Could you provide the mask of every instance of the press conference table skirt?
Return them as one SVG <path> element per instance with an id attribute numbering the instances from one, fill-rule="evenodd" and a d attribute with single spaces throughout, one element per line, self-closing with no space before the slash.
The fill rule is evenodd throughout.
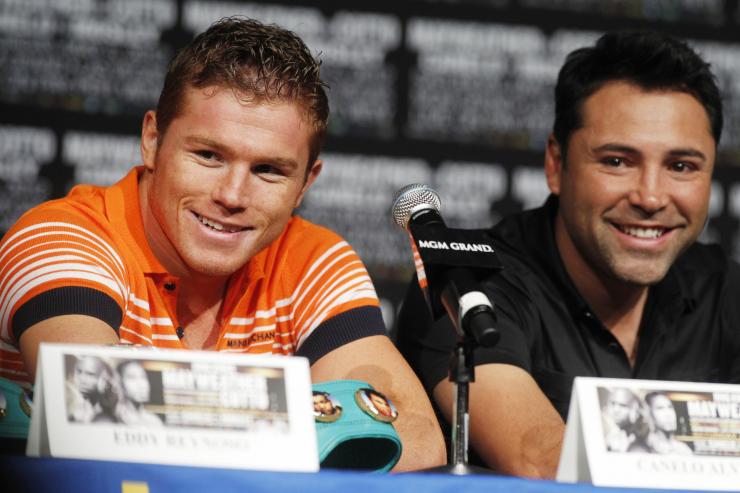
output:
<path id="1" fill-rule="evenodd" d="M 157 493 L 161 492 L 196 493 L 212 492 L 287 493 L 381 492 L 388 493 L 491 493 L 495 492 L 516 493 L 544 492 L 549 493 L 583 493 L 656 492 L 651 490 L 611 488 L 598 488 L 583 484 L 562 484 L 549 481 L 530 480 L 498 476 L 467 476 L 443 475 L 435 473 L 377 474 L 359 472 L 325 471 L 318 473 L 295 473 L 251 471 L 99 461 L 64 459 L 42 459 L 0 455 L 0 491 L 7 493 L 17 492 L 92 493 Z"/>

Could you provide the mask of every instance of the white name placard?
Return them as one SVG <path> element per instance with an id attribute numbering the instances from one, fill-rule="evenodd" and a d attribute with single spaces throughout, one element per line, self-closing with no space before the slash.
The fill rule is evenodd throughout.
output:
<path id="1" fill-rule="evenodd" d="M 574 383 L 557 480 L 567 482 L 590 482 L 594 485 L 703 490 L 740 490 L 740 385 L 715 384 L 578 377 Z"/>
<path id="2" fill-rule="evenodd" d="M 34 403 L 27 449 L 27 455 L 264 470 L 317 471 L 319 467 L 308 360 L 298 357 L 262 356 L 196 351 L 159 350 L 139 347 L 41 344 L 34 393 Z"/>

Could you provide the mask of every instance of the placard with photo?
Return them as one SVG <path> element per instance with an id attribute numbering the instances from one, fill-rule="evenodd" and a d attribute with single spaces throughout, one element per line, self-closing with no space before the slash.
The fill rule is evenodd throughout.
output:
<path id="1" fill-rule="evenodd" d="M 570 409 L 558 473 L 558 480 L 569 482 L 582 481 L 605 486 L 633 486 L 659 488 L 688 489 L 737 490 L 740 479 L 740 385 L 712 384 L 639 380 L 586 378 L 578 377 L 574 383 Z"/>
<path id="2" fill-rule="evenodd" d="M 304 358 L 224 354 L 204 351 L 172 351 L 120 346 L 111 347 L 52 344 L 44 344 L 40 352 L 35 391 L 35 403 L 28 448 L 28 455 L 85 458 L 253 469 L 315 471 L 318 465 L 308 362 Z"/>

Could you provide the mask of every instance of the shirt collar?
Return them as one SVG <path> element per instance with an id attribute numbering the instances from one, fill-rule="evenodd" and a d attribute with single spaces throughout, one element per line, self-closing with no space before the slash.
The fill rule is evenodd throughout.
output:
<path id="1" fill-rule="evenodd" d="M 166 270 L 158 260 L 150 248 L 145 234 L 139 198 L 139 181 L 146 169 L 142 166 L 134 167 L 123 179 L 105 190 L 105 201 L 108 217 L 117 232 L 123 236 L 138 264 L 146 274 L 167 274 Z"/>
<path id="2" fill-rule="evenodd" d="M 556 244 L 554 223 L 558 208 L 558 196 L 550 195 L 542 207 L 524 212 L 517 216 L 519 224 L 516 228 L 502 220 L 503 228 L 497 226 L 496 230 L 503 229 L 503 238 L 508 242 L 514 230 L 518 231 L 518 242 L 522 242 L 518 248 L 524 247 L 525 254 L 534 260 L 533 268 L 543 273 L 555 283 L 556 288 L 565 293 L 566 301 L 572 313 L 580 315 L 587 311 L 591 311 L 589 305 L 574 285 L 565 267 Z M 651 288 L 651 295 L 658 307 L 672 309 L 682 306 L 686 310 L 691 310 L 695 305 L 695 301 L 680 271 L 672 266 L 663 279 Z"/>

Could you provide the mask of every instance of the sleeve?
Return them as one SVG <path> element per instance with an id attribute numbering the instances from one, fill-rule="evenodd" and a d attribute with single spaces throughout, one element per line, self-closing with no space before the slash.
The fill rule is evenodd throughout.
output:
<path id="1" fill-rule="evenodd" d="M 397 339 L 396 344 L 430 394 L 438 383 L 448 377 L 450 360 L 456 347 L 457 341 L 456 331 L 448 316 L 442 316 L 437 320 L 433 320 L 415 275 L 410 284 L 397 320 Z M 497 318 L 497 328 L 502 336 L 494 348 L 477 347 L 474 352 L 474 362 L 475 366 L 492 363 L 502 363 L 517 366 L 531 373 L 532 369 L 530 347 L 523 328 L 527 326 L 519 312 L 523 304 L 516 294 L 513 298 L 509 292 L 501 286 L 502 280 L 493 278 L 484 283 L 484 288 L 494 305 Z"/>
<path id="2" fill-rule="evenodd" d="M 6 235 L 0 244 L 0 337 L 3 343 L 16 346 L 21 334 L 35 323 L 55 316 L 67 314 L 84 314 L 103 320 L 117 331 L 126 297 L 124 262 L 111 244 L 110 236 L 96 219 L 72 207 L 45 205 L 32 210 L 21 218 Z"/>
<path id="3" fill-rule="evenodd" d="M 334 349 L 356 340 L 369 336 L 386 334 L 377 295 L 370 277 L 360 258 L 348 243 L 330 230 L 309 224 L 300 244 L 300 255 L 290 255 L 288 269 L 298 287 L 293 291 L 294 335 L 297 342 L 296 355 L 308 357 L 311 364 Z M 296 265 L 297 257 L 304 257 L 300 265 Z"/>
<path id="4" fill-rule="evenodd" d="M 724 374 L 723 383 L 731 383 L 736 384 L 740 383 L 740 305 L 737 301 L 737 294 L 740 290 L 740 263 L 730 260 L 727 267 L 727 274 L 721 302 L 723 337 L 725 342 L 722 346 L 721 364 Z"/>

